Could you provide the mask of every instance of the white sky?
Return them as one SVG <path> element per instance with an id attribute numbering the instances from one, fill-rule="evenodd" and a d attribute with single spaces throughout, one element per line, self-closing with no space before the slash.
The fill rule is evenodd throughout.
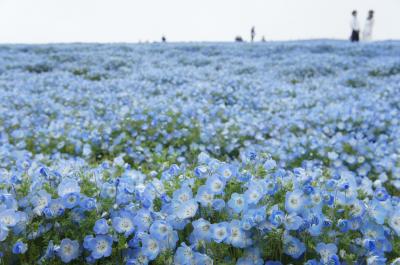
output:
<path id="1" fill-rule="evenodd" d="M 332 38 L 347 39 L 350 34 L 349 23 L 351 10 L 357 9 L 362 27 L 369 9 L 374 9 L 376 13 L 374 39 L 400 39 L 400 0 L 0 0 L 0 43 L 37 43 L 60 42 L 117 42 L 158 41 L 164 33 L 169 41 L 232 41 L 236 35 L 242 35 L 245 39 L 249 39 L 249 30 L 252 25 L 256 26 L 257 40 L 264 34 L 267 40 L 285 40 L 319 38 Z"/>

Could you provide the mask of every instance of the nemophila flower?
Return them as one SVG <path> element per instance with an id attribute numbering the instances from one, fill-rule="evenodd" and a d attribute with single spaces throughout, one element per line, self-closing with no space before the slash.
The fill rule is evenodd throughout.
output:
<path id="1" fill-rule="evenodd" d="M 235 213 L 239 213 L 246 207 L 246 203 L 243 194 L 233 193 L 231 196 L 230 200 L 228 201 L 228 205 Z"/>
<path id="2" fill-rule="evenodd" d="M 294 213 L 291 213 L 293 214 L 286 215 L 283 222 L 287 230 L 298 230 L 303 223 L 303 219 L 299 216 Z"/>
<path id="3" fill-rule="evenodd" d="M 214 200 L 213 200 L 212 204 L 212 208 L 217 211 L 220 211 L 225 208 L 225 201 L 222 199 L 216 199 Z"/>
<path id="4" fill-rule="evenodd" d="M 172 227 L 166 222 L 162 220 L 157 220 L 153 222 L 153 223 L 150 227 L 149 231 L 151 236 L 158 240 L 166 240 L 171 232 L 172 232 Z"/>
<path id="5" fill-rule="evenodd" d="M 15 254 L 23 254 L 28 250 L 28 246 L 23 242 L 22 241 L 18 241 L 13 245 L 12 250 L 12 252 Z"/>
<path id="6" fill-rule="evenodd" d="M 201 218 L 192 222 L 193 228 L 193 232 L 194 236 L 200 240 L 210 241 L 211 239 L 212 234 L 211 233 L 211 226 L 210 222 Z"/>
<path id="7" fill-rule="evenodd" d="M 43 190 L 41 190 L 32 196 L 31 202 L 33 207 L 34 207 L 33 212 L 38 215 L 41 215 L 43 211 L 44 208 L 48 206 L 48 205 L 51 200 L 51 195 L 45 191 Z"/>
<path id="8" fill-rule="evenodd" d="M 361 226 L 363 222 L 362 218 L 360 217 L 357 217 L 349 219 L 349 224 L 348 222 L 349 228 L 349 229 L 354 231 L 359 229 Z"/>
<path id="9" fill-rule="evenodd" d="M 65 178 L 62 181 L 59 185 L 57 189 L 58 195 L 61 197 L 70 193 L 80 193 L 80 187 L 77 181 L 78 180 Z"/>
<path id="10" fill-rule="evenodd" d="M 386 239 L 385 234 L 385 232 L 382 226 L 383 225 L 379 225 L 370 221 L 366 221 L 368 222 L 364 222 L 364 223 L 360 229 L 365 238 L 373 238 L 377 240 L 384 239 Z M 390 226 L 390 222 L 389 220 L 389 224 Z"/>
<path id="11" fill-rule="evenodd" d="M 65 211 L 65 207 L 61 198 L 56 198 L 58 199 L 52 199 L 48 206 L 43 210 L 44 213 L 47 218 L 54 218 L 62 215 Z"/>
<path id="12" fill-rule="evenodd" d="M 244 196 L 245 200 L 248 205 L 254 205 L 258 203 L 261 199 L 263 195 L 263 193 L 262 188 L 257 185 L 252 185 L 245 191 Z"/>
<path id="13" fill-rule="evenodd" d="M 186 187 L 185 188 L 181 188 L 175 191 L 174 190 L 173 196 L 173 200 L 179 202 L 179 203 L 183 203 L 191 199 L 192 199 L 193 195 L 192 196 L 192 191 L 190 188 Z"/>
<path id="14" fill-rule="evenodd" d="M 153 260 L 157 257 L 160 252 L 160 246 L 159 241 L 146 234 L 142 238 L 142 247 L 141 249 L 143 253 L 149 260 Z"/>
<path id="15" fill-rule="evenodd" d="M 193 250 L 184 243 L 181 243 L 183 244 L 179 247 L 177 249 L 174 256 L 174 264 L 180 265 L 184 265 L 195 264 L 195 256 Z"/>
<path id="16" fill-rule="evenodd" d="M 232 169 L 229 164 L 222 164 L 217 170 L 219 177 L 225 181 L 227 181 L 232 177 L 234 173 Z"/>
<path id="17" fill-rule="evenodd" d="M 127 237 L 133 233 L 135 229 L 134 222 L 135 218 L 141 218 L 137 216 L 136 217 L 131 213 L 127 211 L 123 210 L 117 213 L 112 219 L 112 225 L 116 232 L 124 234 Z"/>
<path id="18" fill-rule="evenodd" d="M 224 241 L 229 235 L 229 224 L 226 222 L 222 222 L 220 223 L 212 224 L 211 227 L 211 232 L 212 238 L 215 242 L 220 243 Z"/>
<path id="19" fill-rule="evenodd" d="M 93 235 L 88 235 L 84 237 L 83 246 L 85 249 L 89 249 L 90 247 L 90 243 L 92 239 L 93 241 L 94 237 Z"/>
<path id="20" fill-rule="evenodd" d="M 97 206 L 97 204 L 96 199 L 88 197 L 83 197 L 85 198 L 81 198 L 80 201 L 79 205 L 83 211 L 88 211 L 95 210 Z"/>
<path id="21" fill-rule="evenodd" d="M 284 253 L 290 256 L 295 259 L 297 259 L 304 253 L 306 249 L 304 243 L 303 243 L 298 239 L 294 237 L 287 235 L 286 236 L 285 234 L 283 244 L 284 242 L 284 250 L 283 248 Z"/>
<path id="22" fill-rule="evenodd" d="M 350 209 L 350 213 L 353 217 L 357 218 L 358 217 L 362 217 L 366 211 L 366 207 L 364 202 L 360 200 L 355 200 L 354 203 L 349 206 L 351 210 Z"/>
<path id="23" fill-rule="evenodd" d="M 103 218 L 96 221 L 93 230 L 94 232 L 99 235 L 100 234 L 107 234 L 109 230 L 109 226 L 107 222 L 107 221 Z"/>
<path id="24" fill-rule="evenodd" d="M 377 200 L 382 201 L 386 201 L 389 197 L 390 196 L 386 190 L 385 188 L 378 188 L 377 190 L 376 188 L 374 195 Z"/>
<path id="25" fill-rule="evenodd" d="M 133 222 L 138 232 L 139 231 L 144 232 L 148 230 L 153 220 L 153 219 L 149 210 L 143 209 L 139 209 L 141 210 L 137 211 L 136 215 L 133 217 L 132 214 L 129 214 L 131 220 L 133 218 Z"/>
<path id="26" fill-rule="evenodd" d="M 250 242 L 252 241 L 247 238 L 246 233 L 242 230 L 241 226 L 240 221 L 236 220 L 234 220 L 229 224 L 228 229 L 228 238 L 227 236 L 226 242 L 237 248 L 244 248 L 248 246 Z"/>
<path id="27" fill-rule="evenodd" d="M 376 250 L 377 249 L 377 245 L 375 240 L 373 239 L 367 238 L 363 240 L 362 244 L 363 246 L 368 252 L 372 252 Z"/>
<path id="28" fill-rule="evenodd" d="M 246 248 L 244 253 L 244 257 L 251 260 L 253 265 L 263 265 L 264 263 L 264 262 L 261 256 L 261 252 L 259 248 L 257 247 L 249 247 L 251 248 Z"/>
<path id="29" fill-rule="evenodd" d="M 177 217 L 181 219 L 185 219 L 189 218 L 194 217 L 197 212 L 198 208 L 198 203 L 193 199 L 192 199 L 185 202 L 180 205 L 179 206 L 176 213 Z"/>
<path id="30" fill-rule="evenodd" d="M 266 180 L 265 190 L 266 194 L 271 195 L 273 195 L 278 191 L 279 187 L 276 180 L 274 179 L 272 180 Z"/>
<path id="31" fill-rule="evenodd" d="M 380 201 L 376 200 L 372 200 L 367 206 L 367 211 L 369 215 L 370 216 L 375 219 L 375 221 L 379 224 L 383 224 L 386 218 L 387 214 L 387 210 L 381 205 Z"/>
<path id="32" fill-rule="evenodd" d="M 209 177 L 206 182 L 206 186 L 209 191 L 213 194 L 217 194 L 216 195 L 223 193 L 225 186 L 225 182 L 219 177 L 215 175 L 210 177 Z"/>
<path id="33" fill-rule="evenodd" d="M 78 193 L 69 193 L 65 195 L 64 195 L 62 199 L 62 200 L 64 204 L 65 208 L 70 209 L 71 209 L 78 205 L 79 203 L 80 198 L 80 194 Z"/>
<path id="34" fill-rule="evenodd" d="M 214 197 L 214 193 L 213 193 L 205 186 L 200 186 L 195 197 L 196 201 L 200 203 L 201 206 L 206 207 L 211 205 Z"/>
<path id="35" fill-rule="evenodd" d="M 277 205 L 276 205 L 271 208 L 271 213 L 269 217 L 269 221 L 270 221 L 272 225 L 277 226 L 281 225 L 283 222 L 285 218 L 285 213 L 279 209 Z"/>
<path id="36" fill-rule="evenodd" d="M 320 255 L 321 259 L 324 264 L 332 264 L 328 262 L 332 256 L 337 254 L 338 249 L 336 245 L 332 243 L 324 244 L 326 243 L 318 243 L 315 248 L 315 249 L 318 253 Z"/>
<path id="37" fill-rule="evenodd" d="M 203 165 L 196 167 L 194 170 L 195 176 L 199 178 L 205 178 L 207 175 L 208 171 L 208 167 L 204 165 Z"/>
<path id="38" fill-rule="evenodd" d="M 113 239 L 111 236 L 107 235 L 98 235 L 89 241 L 88 248 L 91 252 L 91 256 L 95 259 L 99 259 L 104 257 L 108 257 L 111 255 L 112 249 Z"/>
<path id="39" fill-rule="evenodd" d="M 79 257 L 79 244 L 77 240 L 71 240 L 67 238 L 62 240 L 58 249 L 57 253 L 58 255 L 64 263 L 68 263 L 73 260 Z"/>
<path id="40" fill-rule="evenodd" d="M 13 227 L 20 221 L 20 217 L 16 211 L 12 209 L 6 209 L 1 211 L 0 212 L 0 223 L 7 227 Z"/>
<path id="41" fill-rule="evenodd" d="M 102 198 L 115 198 L 117 190 L 115 183 L 112 183 L 107 182 L 103 183 L 101 188 L 101 192 L 100 194 Z"/>
<path id="42" fill-rule="evenodd" d="M 265 170 L 269 171 L 274 169 L 277 166 L 276 161 L 272 159 L 268 159 L 264 164 L 264 166 L 263 164 Z"/>
<path id="43" fill-rule="evenodd" d="M 299 213 L 304 210 L 305 202 L 304 197 L 304 193 L 303 195 L 302 191 L 292 191 L 294 192 L 289 192 L 286 194 L 285 201 L 285 209 L 290 213 Z"/>
<path id="44" fill-rule="evenodd" d="M 398 208 L 396 208 L 392 213 L 389 218 L 388 222 L 389 226 L 393 229 L 398 236 L 400 236 L 400 209 Z"/>

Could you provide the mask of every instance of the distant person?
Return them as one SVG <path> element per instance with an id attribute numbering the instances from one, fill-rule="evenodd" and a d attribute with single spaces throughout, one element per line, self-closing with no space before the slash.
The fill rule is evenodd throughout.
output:
<path id="1" fill-rule="evenodd" d="M 368 15 L 365 24 L 363 32 L 363 40 L 366 41 L 371 41 L 372 39 L 372 34 L 374 23 L 374 11 L 372 10 L 371 9 L 368 13 Z"/>
<path id="2" fill-rule="evenodd" d="M 266 42 L 265 36 L 262 36 L 261 42 Z"/>
<path id="3" fill-rule="evenodd" d="M 161 39 L 164 44 L 166 41 L 167 41 L 165 36 L 162 36 L 162 39 Z"/>
<path id="4" fill-rule="evenodd" d="M 254 42 L 255 36 L 256 35 L 255 31 L 255 27 L 253 26 L 251 29 L 251 42 Z"/>
<path id="5" fill-rule="evenodd" d="M 357 16 L 357 12 L 355 9 L 352 13 L 351 26 L 352 33 L 351 34 L 351 38 L 350 38 L 352 42 L 358 42 L 360 38 L 359 39 L 360 33 L 360 29 L 359 22 Z"/>

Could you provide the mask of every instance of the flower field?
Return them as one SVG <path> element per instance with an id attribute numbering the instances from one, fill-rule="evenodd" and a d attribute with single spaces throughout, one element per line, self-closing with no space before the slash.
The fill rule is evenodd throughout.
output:
<path id="1" fill-rule="evenodd" d="M 339 41 L 304 41 L 300 42 L 201 44 L 114 44 L 0 45 L 0 264 L 160 264 L 194 265 L 211 264 L 237 265 L 316 264 L 400 264 L 400 42 L 381 42 L 357 45 Z"/>

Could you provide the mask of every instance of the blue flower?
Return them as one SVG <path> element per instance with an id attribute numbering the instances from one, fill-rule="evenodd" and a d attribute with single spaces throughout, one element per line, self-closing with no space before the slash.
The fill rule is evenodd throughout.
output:
<path id="1" fill-rule="evenodd" d="M 244 196 L 245 200 L 248 205 L 255 205 L 260 201 L 263 196 L 263 191 L 261 187 L 257 185 L 250 185 L 250 187 L 245 191 Z"/>
<path id="2" fill-rule="evenodd" d="M 318 243 L 315 248 L 315 249 L 321 257 L 322 262 L 325 264 L 331 264 L 327 262 L 330 260 L 333 255 L 337 254 L 338 249 L 336 245 L 332 243 L 324 244 L 326 243 Z"/>
<path id="3" fill-rule="evenodd" d="M 212 236 L 211 233 L 211 225 L 208 221 L 201 218 L 200 219 L 193 221 L 192 224 L 194 229 L 193 232 L 194 236 L 200 240 L 210 241 Z"/>
<path id="4" fill-rule="evenodd" d="M 236 220 L 234 220 L 229 224 L 228 229 L 228 236 L 226 240 L 226 242 L 237 248 L 244 248 L 248 246 L 251 242 L 252 241 L 247 238 L 245 231 L 242 230 L 241 226 L 240 221 Z"/>
<path id="5" fill-rule="evenodd" d="M 26 244 L 21 241 L 17 241 L 13 246 L 12 251 L 12 253 L 17 254 L 24 254 L 27 250 L 28 248 Z"/>
<path id="6" fill-rule="evenodd" d="M 132 213 L 124 210 L 119 212 L 116 216 L 112 218 L 112 225 L 115 230 L 119 233 L 123 234 L 127 237 L 133 233 L 135 229 L 134 222 L 135 218 Z"/>
<path id="7" fill-rule="evenodd" d="M 160 246 L 159 241 L 147 234 L 145 234 L 142 238 L 142 248 L 141 248 L 143 253 L 149 260 L 153 260 L 157 257 L 160 252 Z"/>
<path id="8" fill-rule="evenodd" d="M 389 218 L 389 220 L 388 222 L 390 226 L 395 232 L 398 235 L 396 236 L 400 236 L 400 209 L 398 208 L 396 209 L 395 209 Z"/>
<path id="9" fill-rule="evenodd" d="M 211 205 L 214 197 L 214 193 L 213 193 L 205 186 L 200 186 L 198 190 L 195 198 L 197 202 L 198 202 L 202 205 L 200 206 L 206 207 Z"/>
<path id="10" fill-rule="evenodd" d="M 225 208 L 225 201 L 222 199 L 215 199 L 214 201 L 213 199 L 212 205 L 213 209 L 217 211 L 220 211 Z"/>
<path id="11" fill-rule="evenodd" d="M 179 205 L 178 210 L 177 208 L 176 216 L 181 219 L 185 219 L 189 218 L 194 217 L 197 212 L 198 208 L 198 206 L 197 202 L 193 199 L 191 199 Z"/>
<path id="12" fill-rule="evenodd" d="M 79 257 L 79 245 L 78 241 L 74 240 L 71 240 L 67 238 L 62 240 L 58 249 L 57 255 L 58 253 L 58 255 L 64 263 L 68 263 L 73 260 Z"/>
<path id="13" fill-rule="evenodd" d="M 5 209 L 7 210 L 0 211 L 0 223 L 7 227 L 14 227 L 20 220 L 19 215 L 12 209 Z"/>
<path id="14" fill-rule="evenodd" d="M 96 209 L 97 205 L 96 199 L 88 197 L 81 199 L 80 204 L 79 204 L 82 209 L 82 210 L 86 211 L 90 211 Z"/>
<path id="15" fill-rule="evenodd" d="M 231 196 L 230 200 L 228 201 L 228 205 L 235 213 L 239 213 L 246 207 L 246 203 L 244 197 L 244 195 L 236 193 L 233 193 Z"/>
<path id="16" fill-rule="evenodd" d="M 65 208 L 70 209 L 71 209 L 78 205 L 79 203 L 80 198 L 80 194 L 78 193 L 76 193 L 72 192 L 74 193 L 69 193 L 63 196 L 63 201 Z"/>
<path id="17" fill-rule="evenodd" d="M 290 213 L 299 213 L 302 211 L 303 211 L 305 204 L 304 198 L 304 194 L 300 191 L 296 190 L 297 191 L 289 192 L 287 193 L 285 199 L 285 209 Z"/>
<path id="18" fill-rule="evenodd" d="M 215 242 L 220 243 L 227 239 L 229 235 L 229 229 L 228 231 L 229 225 L 227 222 L 222 222 L 220 223 L 212 224 L 211 226 L 211 230 L 212 238 Z"/>
<path id="19" fill-rule="evenodd" d="M 188 247 L 185 243 L 181 243 L 183 244 L 179 247 L 177 249 L 174 256 L 174 264 L 184 265 L 188 265 L 195 264 L 195 257 L 194 253 L 190 247 Z"/>
<path id="20" fill-rule="evenodd" d="M 95 259 L 99 259 L 104 257 L 108 257 L 111 255 L 112 251 L 112 246 L 113 240 L 111 236 L 107 235 L 98 235 L 89 241 L 88 249 L 91 251 L 91 256 Z"/>
<path id="21" fill-rule="evenodd" d="M 180 203 L 183 203 L 191 199 L 192 199 L 193 195 L 192 194 L 192 190 L 188 187 L 184 187 L 179 189 L 175 191 L 174 190 L 173 196 L 173 200 Z"/>
<path id="22" fill-rule="evenodd" d="M 59 185 L 57 191 L 58 191 L 58 195 L 61 197 L 70 193 L 80 193 L 80 187 L 77 181 L 78 180 L 65 178 L 62 181 Z"/>
<path id="23" fill-rule="evenodd" d="M 95 233 L 99 235 L 100 234 L 107 234 L 109 230 L 109 226 L 107 222 L 107 221 L 103 218 L 96 221 L 93 229 Z"/>
<path id="24" fill-rule="evenodd" d="M 223 193 L 225 186 L 225 182 L 218 177 L 219 176 L 214 175 L 207 179 L 206 184 L 207 189 L 212 193 L 217 195 Z"/>
<path id="25" fill-rule="evenodd" d="M 172 227 L 165 221 L 161 220 L 157 220 L 153 222 L 153 223 L 150 227 L 149 231 L 151 236 L 160 241 L 167 240 L 170 235 L 172 232 Z"/>
<path id="26" fill-rule="evenodd" d="M 303 219 L 299 216 L 294 213 L 285 216 L 284 221 L 285 228 L 288 230 L 298 230 L 303 223 Z"/>
<path id="27" fill-rule="evenodd" d="M 284 253 L 290 256 L 295 259 L 297 259 L 304 253 L 306 249 L 304 243 L 303 243 L 298 239 L 294 237 L 287 235 L 285 235 L 284 238 Z"/>

